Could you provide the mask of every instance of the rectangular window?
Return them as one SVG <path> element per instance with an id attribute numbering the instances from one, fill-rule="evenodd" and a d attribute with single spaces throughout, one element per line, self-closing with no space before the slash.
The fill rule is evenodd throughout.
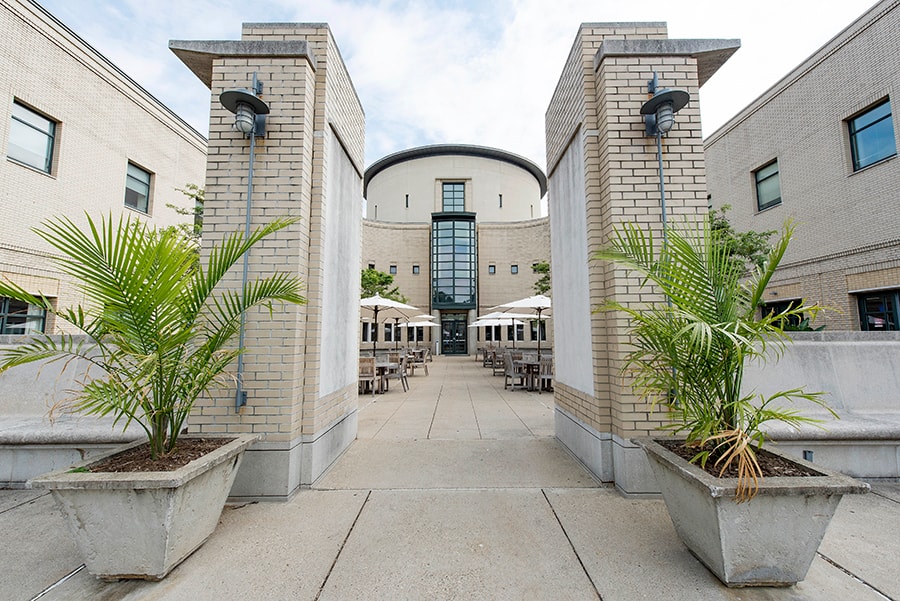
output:
<path id="1" fill-rule="evenodd" d="M 465 185 L 461 182 L 455 182 L 453 183 L 443 183 L 442 188 L 442 210 L 445 212 L 461 212 L 465 211 Z"/>
<path id="2" fill-rule="evenodd" d="M 415 276 L 416 275 L 420 274 L 420 266 L 418 265 L 413 265 L 412 268 L 412 272 Z"/>
<path id="3" fill-rule="evenodd" d="M 490 275 L 494 275 L 496 272 L 496 266 L 494 265 L 489 265 L 488 268 L 488 272 Z"/>
<path id="4" fill-rule="evenodd" d="M 397 273 L 397 266 L 395 265 L 390 265 L 389 267 L 389 271 L 390 275 L 396 275 Z"/>
<path id="5" fill-rule="evenodd" d="M 850 139 L 853 168 L 856 171 L 889 157 L 896 155 L 896 146 L 890 104 L 888 99 L 847 121 Z"/>
<path id="6" fill-rule="evenodd" d="M 516 275 L 514 274 L 518 274 L 518 265 L 516 264 L 512 264 L 511 267 L 511 274 Z"/>
<path id="7" fill-rule="evenodd" d="M 137 166 L 129 162 L 127 170 L 124 204 L 127 206 L 145 213 L 149 213 L 149 203 L 151 174 Z"/>
<path id="8" fill-rule="evenodd" d="M 0 297 L 0 334 L 12 334 L 16 335 L 38 333 L 45 332 L 46 311 L 39 307 L 5 297 Z"/>
<path id="9" fill-rule="evenodd" d="M 530 320 L 530 337 L 532 341 L 538 340 L 538 335 L 540 335 L 540 340 L 545 342 L 546 338 L 546 331 L 545 320 Z"/>
<path id="10" fill-rule="evenodd" d="M 781 204 L 780 179 L 780 174 L 777 160 L 761 168 L 754 173 L 756 187 L 757 205 L 759 211 Z"/>
<path id="11" fill-rule="evenodd" d="M 366 322 L 362 322 L 362 342 L 373 342 L 372 338 L 374 330 L 374 324 Z"/>
<path id="12" fill-rule="evenodd" d="M 393 332 L 394 334 L 394 324 L 388 323 L 384 323 L 384 342 L 394 342 Z"/>
<path id="13" fill-rule="evenodd" d="M 375 263 L 369 263 L 368 265 L 368 269 L 375 269 Z"/>
<path id="14" fill-rule="evenodd" d="M 876 293 L 858 295 L 858 302 L 860 318 L 860 326 L 862 331 L 879 331 L 898 330 L 898 302 L 900 298 L 898 291 L 888 291 Z"/>
<path id="15" fill-rule="evenodd" d="M 514 326 L 512 325 L 507 326 L 507 340 L 513 340 L 514 333 L 513 329 L 515 326 L 515 341 L 524 341 L 524 324 L 515 324 Z"/>
<path id="16" fill-rule="evenodd" d="M 51 173 L 57 123 L 52 120 L 29 109 L 17 102 L 13 102 L 8 151 L 8 158 L 47 173 Z"/>
<path id="17" fill-rule="evenodd" d="M 782 300 L 775 302 L 766 302 L 762 307 L 763 314 L 778 314 L 791 309 L 799 307 L 802 303 L 802 299 L 793 299 L 789 300 Z M 799 315 L 793 315 L 786 318 L 786 322 L 781 324 L 782 328 L 788 330 L 799 328 L 805 317 L 801 314 Z"/>

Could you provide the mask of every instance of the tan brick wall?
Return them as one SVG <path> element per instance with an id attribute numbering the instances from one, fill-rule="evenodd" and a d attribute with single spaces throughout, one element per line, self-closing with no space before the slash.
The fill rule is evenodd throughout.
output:
<path id="1" fill-rule="evenodd" d="M 51 247 L 30 230 L 50 217 L 63 215 L 83 224 L 85 211 L 95 218 L 112 213 L 147 219 L 162 228 L 186 220 L 165 205 L 170 204 L 187 208 L 193 202 L 176 190 L 188 183 L 204 186 L 206 151 L 206 140 L 113 66 L 109 61 L 29 1 L 9 0 L 0 4 L 0 55 L 6 67 L 0 70 L 0 142 L 4 155 L 0 163 L 0 269 L 0 277 L 7 277 L 33 291 L 55 296 L 60 308 L 84 301 L 69 281 L 46 260 Z M 7 159 L 12 107 L 15 99 L 58 122 L 55 140 L 54 163 L 50 175 Z M 152 173 L 149 216 L 124 207 L 125 178 L 129 160 Z M 48 324 L 47 332 L 55 331 L 54 324 Z"/>
<path id="2" fill-rule="evenodd" d="M 667 210 L 670 222 L 695 221 L 706 214 L 706 187 L 701 139 L 696 59 L 686 56 L 605 56 L 595 73 L 592 61 L 604 39 L 657 39 L 667 37 L 664 24 L 582 25 L 547 113 L 548 164 L 551 175 L 569 144 L 583 144 L 588 256 L 607 244 L 614 225 L 629 220 L 643 225 L 659 236 L 661 232 L 659 182 L 655 138 L 645 138 L 639 108 L 648 99 L 647 82 L 656 70 L 661 86 L 686 89 L 694 100 L 678 114 L 675 127 L 663 141 Z M 650 412 L 649 404 L 636 398 L 621 372 L 624 356 L 631 346 L 625 333 L 629 322 L 624 316 L 612 313 L 591 314 L 594 386 L 594 405 L 588 407 L 574 395 L 556 393 L 556 403 L 592 427 L 624 437 L 648 433 L 667 420 L 664 415 Z M 663 301 L 652 289 L 639 289 L 640 279 L 608 264 L 593 262 L 588 266 L 591 306 L 596 306 L 605 298 L 632 305 Z"/>
<path id="3" fill-rule="evenodd" d="M 896 190 L 900 175 L 900 161 L 895 157 L 853 173 L 846 120 L 879 100 L 890 97 L 896 144 L 900 148 L 900 122 L 897 118 L 900 101 L 893 83 L 900 68 L 900 1 L 883 0 L 704 141 L 711 201 L 715 208 L 731 204 L 728 217 L 737 230 L 779 230 L 786 219 L 794 219 L 798 228 L 772 286 L 798 281 L 804 301 L 834 307 L 837 311 L 824 313 L 815 324 L 832 329 L 859 330 L 856 300 L 848 291 L 869 288 L 854 276 L 865 273 L 877 273 L 878 286 L 900 288 L 900 280 L 891 266 L 900 256 L 900 213 L 896 209 Z M 775 158 L 779 164 L 782 204 L 761 212 L 757 210 L 753 172 Z"/>
<path id="4" fill-rule="evenodd" d="M 356 409 L 355 385 L 349 385 L 331 393 L 322 393 L 320 377 L 323 368 L 319 351 L 323 334 L 323 291 L 325 272 L 325 201 L 330 174 L 328 160 L 332 137 L 336 135 L 356 170 L 361 186 L 364 134 L 362 109 L 326 24 L 246 24 L 243 39 L 273 42 L 307 39 L 317 64 L 311 65 L 307 57 L 227 57 L 214 62 L 212 94 L 215 99 L 226 88 L 249 86 L 254 72 L 264 84 L 262 97 L 270 106 L 266 137 L 257 139 L 254 178 L 252 219 L 254 227 L 283 215 L 299 216 L 301 221 L 251 253 L 250 273 L 270 273 L 275 269 L 296 273 L 306 283 L 306 306 L 277 308 L 272 319 L 265 310 L 249 314 L 246 333 L 245 380 L 250 402 L 238 415 L 230 406 L 233 400 L 221 395 L 200 407 L 200 417 L 191 421 L 199 430 L 224 427 L 228 431 L 246 431 L 248 427 L 264 434 L 267 441 L 290 441 L 301 435 L 315 436 Z M 234 229 L 243 227 L 246 197 L 249 141 L 230 129 L 234 116 L 216 103 L 212 104 L 207 202 L 210 217 L 204 231 L 204 245 L 213 244 Z M 238 285 L 241 270 L 235 270 L 227 284 Z"/>

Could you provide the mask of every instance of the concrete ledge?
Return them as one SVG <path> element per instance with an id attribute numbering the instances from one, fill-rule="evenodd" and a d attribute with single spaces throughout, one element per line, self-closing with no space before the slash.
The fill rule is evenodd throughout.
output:
<path id="1" fill-rule="evenodd" d="M 62 415 L 55 419 L 30 415 L 0 416 L 0 488 L 23 488 L 28 480 L 51 471 L 62 469 L 144 437 L 143 431 L 133 425 L 126 431 L 122 431 L 121 424 L 113 428 L 112 419 L 86 416 Z"/>
<path id="2" fill-rule="evenodd" d="M 556 437 L 563 446 L 590 472 L 599 480 L 606 483 L 613 482 L 615 478 L 612 448 L 612 434 L 607 432 L 600 432 L 585 423 L 556 405 L 554 413 L 554 428 Z"/>

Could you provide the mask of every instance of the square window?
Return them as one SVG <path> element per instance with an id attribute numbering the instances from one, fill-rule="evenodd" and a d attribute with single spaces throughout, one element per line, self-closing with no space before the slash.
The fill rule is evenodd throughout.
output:
<path id="1" fill-rule="evenodd" d="M 369 263 L 368 265 L 368 269 L 375 269 L 375 263 Z"/>
<path id="2" fill-rule="evenodd" d="M 890 104 L 890 100 L 886 100 L 848 121 L 853 169 L 857 171 L 884 159 L 896 155 L 896 146 Z"/>
<path id="3" fill-rule="evenodd" d="M 390 265 L 389 268 L 389 273 L 392 275 L 396 275 L 397 273 L 397 266 L 395 265 Z"/>
<path id="4" fill-rule="evenodd" d="M 416 275 L 420 274 L 420 266 L 418 265 L 413 265 L 412 268 L 412 272 L 415 276 Z"/>
<path id="5" fill-rule="evenodd" d="M 489 265 L 488 268 L 488 272 L 490 275 L 494 275 L 496 272 L 496 266 L 494 265 Z"/>
<path id="6" fill-rule="evenodd" d="M 780 178 L 779 166 L 777 160 L 770 163 L 754 172 L 754 178 L 756 187 L 757 205 L 759 211 L 781 204 Z"/>
<path id="7" fill-rule="evenodd" d="M 511 267 L 511 274 L 518 274 L 518 265 L 516 264 L 512 264 Z"/>
<path id="8" fill-rule="evenodd" d="M 57 122 L 35 112 L 21 104 L 13 102 L 8 151 L 8 157 L 15 161 L 47 173 L 51 173 Z"/>
<path id="9" fill-rule="evenodd" d="M 133 208 L 144 213 L 149 213 L 149 203 L 151 174 L 139 167 L 129 162 L 127 169 L 125 196 L 124 202 L 126 206 Z"/>
<path id="10" fill-rule="evenodd" d="M 5 297 L 0 297 L 0 334 L 10 334 L 21 335 L 44 332 L 46 317 L 46 311 L 38 306 L 32 305 Z"/>

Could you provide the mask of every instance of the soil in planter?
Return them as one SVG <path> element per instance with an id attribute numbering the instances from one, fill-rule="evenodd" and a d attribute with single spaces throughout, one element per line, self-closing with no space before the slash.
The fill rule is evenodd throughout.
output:
<path id="1" fill-rule="evenodd" d="M 756 451 L 756 456 L 764 477 L 797 477 L 822 476 L 822 474 L 762 449 Z M 734 478 L 738 477 L 737 465 L 735 461 L 720 476 L 721 466 L 715 466 L 719 456 L 713 453 L 707 460 L 705 468 L 701 468 L 714 477 Z M 656 440 L 660 445 L 689 462 L 697 453 L 698 449 L 688 447 L 679 441 Z M 698 461 L 695 465 L 700 466 Z"/>
<path id="2" fill-rule="evenodd" d="M 148 471 L 152 472 L 173 471 L 210 452 L 234 440 L 230 438 L 179 438 L 175 449 L 166 456 L 154 460 L 150 458 L 149 443 L 142 444 L 87 466 L 87 470 L 93 473 L 102 472 L 133 472 Z"/>

